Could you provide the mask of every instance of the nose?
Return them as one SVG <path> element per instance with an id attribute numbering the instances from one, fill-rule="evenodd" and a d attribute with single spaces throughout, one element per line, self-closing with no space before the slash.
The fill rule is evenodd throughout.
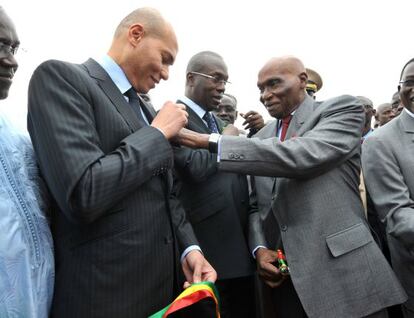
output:
<path id="1" fill-rule="evenodd" d="M 225 108 L 219 108 L 218 110 L 218 114 L 223 115 L 227 114 L 226 113 L 224 109 Z"/>
<path id="2" fill-rule="evenodd" d="M 260 97 L 260 101 L 263 103 L 271 98 L 272 95 L 270 90 L 267 88 L 265 88 L 261 94 Z"/>
<path id="3" fill-rule="evenodd" d="M 224 93 L 225 91 L 225 87 L 226 89 L 225 84 L 226 86 L 225 82 L 221 81 L 218 84 L 217 82 L 216 89 L 217 91 L 221 93 Z"/>
<path id="4" fill-rule="evenodd" d="M 16 60 L 14 55 L 10 53 L 8 53 L 8 54 L 1 57 L 0 58 L 0 65 L 4 66 L 2 67 L 12 68 L 14 72 L 17 70 L 18 66 L 17 60 Z"/>
<path id="5" fill-rule="evenodd" d="M 161 70 L 161 77 L 164 81 L 168 80 L 169 76 L 169 67 L 167 66 L 163 66 Z"/>

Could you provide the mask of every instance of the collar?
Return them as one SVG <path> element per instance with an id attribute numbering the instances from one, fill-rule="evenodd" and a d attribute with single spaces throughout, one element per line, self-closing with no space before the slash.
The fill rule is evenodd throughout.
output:
<path id="1" fill-rule="evenodd" d="M 185 96 L 184 96 L 179 99 L 182 101 L 189 107 L 202 119 L 206 113 L 206 112 L 203 108 L 187 97 Z"/>
<path id="2" fill-rule="evenodd" d="M 110 77 L 122 94 L 129 90 L 132 86 L 121 67 L 108 55 L 105 55 L 95 61 L 107 72 Z"/>
<path id="3" fill-rule="evenodd" d="M 414 113 L 413 113 L 410 111 L 405 107 L 404 106 L 404 110 L 410 117 L 414 118 Z"/>

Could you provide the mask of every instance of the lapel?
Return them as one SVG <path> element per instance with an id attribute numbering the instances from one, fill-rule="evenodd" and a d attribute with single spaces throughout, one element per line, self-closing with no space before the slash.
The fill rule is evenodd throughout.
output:
<path id="1" fill-rule="evenodd" d="M 413 141 L 414 143 L 414 118 L 413 118 L 404 110 L 403 110 L 400 115 L 397 119 L 400 120 L 402 127 L 405 132 L 410 139 L 411 136 L 411 141 Z"/>
<path id="2" fill-rule="evenodd" d="M 97 62 L 92 59 L 88 59 L 83 65 L 87 70 L 89 74 L 92 78 L 96 79 L 97 83 L 103 91 L 111 101 L 132 131 L 135 131 L 142 127 L 142 125 L 138 120 L 133 110 L 107 73 Z"/>
<path id="3" fill-rule="evenodd" d="M 179 100 L 176 102 L 179 103 L 186 105 L 186 110 L 189 116 L 188 117 L 188 123 L 186 128 L 196 132 L 210 134 L 210 130 L 209 129 L 201 118 L 187 105 L 183 102 Z"/>
<path id="4" fill-rule="evenodd" d="M 212 114 L 212 115 L 216 123 L 219 133 L 222 134 L 224 127 L 224 122 L 213 113 Z"/>
<path id="5" fill-rule="evenodd" d="M 150 124 L 156 115 L 157 113 L 152 104 L 146 101 L 138 95 L 140 101 L 140 105 L 144 112 L 146 117 Z"/>
<path id="6" fill-rule="evenodd" d="M 299 106 L 296 110 L 294 115 L 293 116 L 288 128 L 285 139 L 290 139 L 288 138 L 299 136 L 301 132 L 300 130 L 304 122 L 310 117 L 313 110 L 314 99 L 307 95 L 306 95 L 304 100 Z"/>

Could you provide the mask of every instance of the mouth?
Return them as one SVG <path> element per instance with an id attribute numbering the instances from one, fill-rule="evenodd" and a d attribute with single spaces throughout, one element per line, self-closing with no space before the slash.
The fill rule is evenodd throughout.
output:
<path id="1" fill-rule="evenodd" d="M 10 82 L 13 78 L 14 74 L 10 73 L 0 73 L 0 78 L 7 79 L 5 80 L 10 80 Z"/>
<path id="2" fill-rule="evenodd" d="M 265 108 L 268 110 L 274 108 L 276 105 L 276 103 L 271 103 L 273 104 L 265 104 Z"/>
<path id="3" fill-rule="evenodd" d="M 157 78 L 151 77 L 152 80 L 154 84 L 153 86 L 155 87 L 158 83 L 159 85 L 159 80 L 155 79 Z"/>
<path id="4" fill-rule="evenodd" d="M 217 104 L 220 104 L 222 99 L 222 95 L 217 95 L 219 96 L 214 96 L 213 99 Z"/>

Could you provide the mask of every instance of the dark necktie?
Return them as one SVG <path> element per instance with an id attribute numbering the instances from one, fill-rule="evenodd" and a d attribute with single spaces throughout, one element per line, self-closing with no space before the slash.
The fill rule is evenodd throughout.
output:
<path id="1" fill-rule="evenodd" d="M 141 109 L 140 99 L 139 98 L 136 91 L 131 87 L 129 90 L 124 93 L 124 95 L 128 97 L 128 101 L 138 118 L 139 121 L 143 124 L 147 125 L 147 121 L 144 120 L 143 115 Z"/>
<path id="2" fill-rule="evenodd" d="M 219 133 L 217 125 L 213 117 L 210 112 L 206 112 L 203 118 L 207 123 L 209 130 L 210 128 L 211 133 Z"/>
<path id="3" fill-rule="evenodd" d="M 283 141 L 285 140 L 286 134 L 289 126 L 290 120 L 291 122 L 292 115 L 289 115 L 284 118 L 282 118 L 282 124 L 280 140 Z"/>

